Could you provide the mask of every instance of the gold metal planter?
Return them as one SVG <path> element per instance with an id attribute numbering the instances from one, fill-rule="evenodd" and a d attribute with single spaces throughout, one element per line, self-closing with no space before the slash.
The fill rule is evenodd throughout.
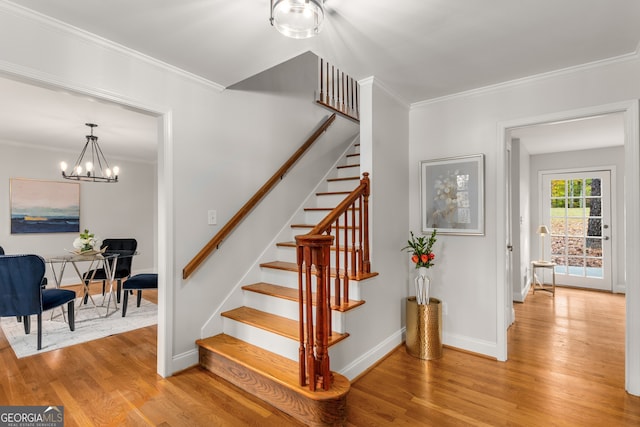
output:
<path id="1" fill-rule="evenodd" d="M 442 305 L 440 300 L 433 298 L 429 298 L 429 304 L 423 305 L 417 304 L 415 297 L 408 297 L 406 304 L 406 346 L 408 354 L 421 359 L 430 360 L 440 358 L 442 354 Z"/>

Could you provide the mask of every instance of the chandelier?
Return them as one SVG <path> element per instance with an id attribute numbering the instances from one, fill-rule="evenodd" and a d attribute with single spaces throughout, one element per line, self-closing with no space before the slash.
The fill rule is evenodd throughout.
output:
<path id="1" fill-rule="evenodd" d="M 271 9 L 270 22 L 279 32 L 288 37 L 296 39 L 302 39 L 312 37 L 320 32 L 324 18 L 324 0 L 271 0 Z"/>
<path id="2" fill-rule="evenodd" d="M 63 178 L 77 181 L 100 182 L 114 183 L 118 181 L 119 168 L 115 166 L 111 169 L 98 143 L 98 137 L 93 135 L 93 129 L 99 125 L 91 123 L 85 123 L 91 130 L 91 134 L 86 136 L 86 142 L 70 173 L 66 172 L 68 165 L 64 161 L 60 163 Z M 87 158 L 85 162 L 85 155 Z"/>

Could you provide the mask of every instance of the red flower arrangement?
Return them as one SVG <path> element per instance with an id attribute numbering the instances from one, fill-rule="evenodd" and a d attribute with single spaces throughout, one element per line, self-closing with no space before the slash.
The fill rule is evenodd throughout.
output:
<path id="1" fill-rule="evenodd" d="M 423 267 L 428 268 L 434 265 L 433 260 L 435 259 L 435 255 L 432 251 L 432 247 L 436 240 L 437 229 L 434 229 L 430 237 L 422 236 L 416 238 L 411 231 L 411 238 L 408 242 L 407 246 L 401 249 L 412 253 L 411 259 L 417 268 Z"/>

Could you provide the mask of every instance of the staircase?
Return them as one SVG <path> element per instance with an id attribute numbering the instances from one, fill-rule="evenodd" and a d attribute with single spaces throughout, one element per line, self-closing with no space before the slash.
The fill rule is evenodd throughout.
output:
<path id="1" fill-rule="evenodd" d="M 323 188 L 290 226 L 290 234 L 276 245 L 276 259 L 260 264 L 260 282 L 242 286 L 244 306 L 223 312 L 223 333 L 209 338 L 198 340 L 200 365 L 211 372 L 263 400 L 306 424 L 315 426 L 342 425 L 346 424 L 346 398 L 350 388 L 350 381 L 340 374 L 332 372 L 333 381 L 329 390 L 318 389 L 312 392 L 308 386 L 300 386 L 299 343 L 299 323 L 298 266 L 296 260 L 296 245 L 294 237 L 308 232 L 318 223 L 354 189 L 360 184 L 359 145 L 355 144 L 342 162 L 322 186 Z M 331 349 L 349 336 L 345 326 L 345 317 L 349 311 L 365 303 L 360 299 L 359 282 L 356 278 L 350 278 L 349 286 L 350 299 L 332 307 L 331 322 L 332 330 L 329 337 L 330 355 Z M 332 251 L 344 251 L 345 247 L 331 247 Z M 312 302 L 315 306 L 315 288 Z"/>

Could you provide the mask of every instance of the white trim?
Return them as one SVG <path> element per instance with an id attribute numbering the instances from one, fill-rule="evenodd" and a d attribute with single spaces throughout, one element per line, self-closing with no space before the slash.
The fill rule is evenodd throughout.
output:
<path id="1" fill-rule="evenodd" d="M 167 70 L 180 76 L 211 88 L 218 91 L 223 91 L 225 87 L 212 81 L 174 66 L 102 37 L 76 27 L 69 24 L 20 5 L 8 2 L 0 2 L 0 9 L 18 16 L 25 17 L 33 20 L 48 27 L 93 43 L 134 58 L 157 67 Z"/>
<path id="2" fill-rule="evenodd" d="M 40 84 L 73 92 L 124 105 L 157 117 L 159 123 L 158 144 L 158 259 L 156 263 L 159 267 L 158 312 L 158 328 L 157 373 L 164 377 L 169 376 L 174 372 L 171 367 L 173 344 L 173 299 L 174 267 L 173 244 L 173 148 L 172 113 L 162 106 L 152 106 L 124 96 L 62 81 L 51 76 L 31 69 L 12 66 L 5 62 L 0 62 L 0 74 L 5 73 L 15 75 L 27 83 L 35 81 Z"/>
<path id="3" fill-rule="evenodd" d="M 199 349 L 193 349 L 174 356 L 172 360 L 173 372 L 177 372 L 199 365 Z"/>
<path id="4" fill-rule="evenodd" d="M 639 147 L 640 141 L 639 118 L 640 111 L 638 99 L 630 103 L 624 114 L 625 118 L 625 208 L 626 262 L 626 290 L 625 367 L 625 387 L 628 392 L 634 395 L 640 396 L 640 277 L 640 270 L 638 260 L 640 256 L 640 151 Z"/>
<path id="5" fill-rule="evenodd" d="M 444 332 L 443 335 L 443 343 L 449 347 L 457 348 L 483 355 L 494 357 L 500 361 L 498 347 L 495 342 L 477 339 L 466 336 L 448 333 Z"/>
<path id="6" fill-rule="evenodd" d="M 544 175 L 598 172 L 609 172 L 609 224 L 611 230 L 618 230 L 617 215 L 618 196 L 617 193 L 617 169 L 615 165 L 602 165 L 600 166 L 592 166 L 581 168 L 553 169 L 549 170 L 538 170 L 538 218 L 543 218 L 544 214 L 543 207 L 544 202 L 543 197 L 544 187 L 543 183 Z M 612 243 L 610 252 L 609 261 L 611 270 L 610 275 L 611 291 L 615 292 L 618 280 L 618 267 L 612 263 L 617 259 L 617 244 Z M 624 234 L 616 232 L 614 238 L 614 242 Z"/>
<path id="7" fill-rule="evenodd" d="M 509 88 L 553 78 L 564 75 L 618 63 L 637 60 L 640 56 L 639 51 L 640 43 L 636 51 L 610 58 L 595 61 L 584 64 L 569 67 L 538 74 L 482 87 L 430 99 L 410 104 L 411 109 L 424 107 L 431 104 L 448 101 L 456 99 L 490 93 Z"/>
<path id="8" fill-rule="evenodd" d="M 158 281 L 158 321 L 157 344 L 157 373 L 164 377 L 171 376 L 176 370 L 173 365 L 174 317 L 174 293 L 175 283 L 179 283 L 181 278 L 175 276 L 174 241 L 174 223 L 173 206 L 174 202 L 173 185 L 173 115 L 171 111 L 167 111 L 162 117 L 159 127 L 160 140 L 158 142 L 158 181 L 157 185 L 158 221 L 158 247 L 157 251 Z"/>
<path id="9" fill-rule="evenodd" d="M 350 381 L 360 375 L 375 364 L 380 361 L 386 356 L 403 343 L 403 337 L 405 333 L 405 328 L 402 328 L 385 339 L 377 345 L 354 360 L 340 371 L 339 373 L 347 377 Z"/>
<path id="10" fill-rule="evenodd" d="M 638 100 L 632 100 L 539 116 L 499 122 L 497 138 L 499 165 L 504 163 L 508 131 L 513 128 L 611 113 L 623 112 L 625 125 L 625 193 L 624 202 L 625 216 L 624 229 L 626 253 L 626 307 L 625 370 L 625 388 L 631 394 L 640 395 L 640 265 L 637 261 L 640 256 L 640 185 L 640 109 Z M 506 361 L 507 353 L 507 326 L 504 322 L 504 312 L 502 304 L 505 300 L 508 282 L 503 275 L 498 274 L 497 293 L 497 334 L 498 352 L 503 353 Z M 497 223 L 506 222 L 505 167 L 499 167 L 497 171 L 497 212 L 502 212 L 503 217 L 497 217 Z M 497 253 L 497 272 L 505 271 L 505 260 L 499 243 Z M 501 227 L 497 227 L 497 243 L 504 241 L 505 230 Z"/>
<path id="11" fill-rule="evenodd" d="M 393 91 L 385 84 L 378 78 L 375 78 L 375 76 L 371 76 L 358 81 L 358 85 L 372 84 L 386 93 L 399 104 L 406 109 L 410 109 L 410 103 L 406 100 Z"/>

